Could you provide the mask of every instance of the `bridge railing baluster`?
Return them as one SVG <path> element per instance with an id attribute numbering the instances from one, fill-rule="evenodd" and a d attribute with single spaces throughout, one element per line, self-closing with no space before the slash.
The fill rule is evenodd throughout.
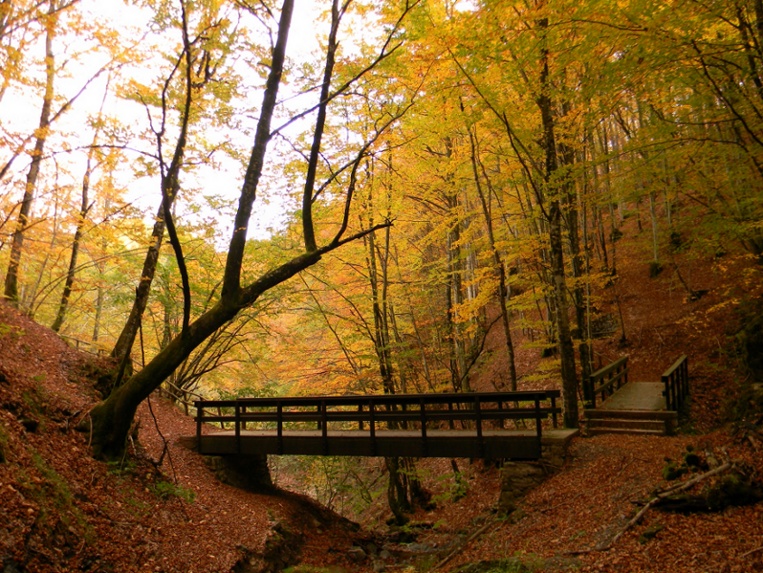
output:
<path id="1" fill-rule="evenodd" d="M 279 454 L 283 454 L 283 405 L 280 400 L 276 402 L 277 426 L 277 447 Z"/>
<path id="2" fill-rule="evenodd" d="M 536 395 L 535 400 L 535 408 L 536 428 L 536 432 L 539 439 L 541 438 L 542 430 L 541 418 L 540 397 Z"/>
<path id="3" fill-rule="evenodd" d="M 372 398 L 369 402 L 369 417 L 370 435 L 371 455 L 375 456 L 377 452 L 376 434 L 375 419 L 375 406 L 374 401 Z"/>
<path id="4" fill-rule="evenodd" d="M 425 457 L 428 451 L 427 436 L 427 429 L 426 406 L 423 398 L 419 399 L 420 415 L 421 432 L 423 453 Z"/>
<path id="5" fill-rule="evenodd" d="M 202 442 L 201 438 L 202 434 L 202 424 L 203 420 L 204 408 L 203 404 L 200 400 L 195 402 L 196 408 L 196 420 L 197 424 L 196 431 L 196 440 L 198 454 L 202 454 Z"/>
<path id="6" fill-rule="evenodd" d="M 476 426 L 478 443 L 478 447 L 482 457 L 484 457 L 485 448 L 483 436 L 482 419 L 481 401 L 479 395 L 474 395 L 475 408 Z"/>
<path id="7" fill-rule="evenodd" d="M 320 422 L 322 433 L 323 449 L 324 455 L 327 455 L 329 450 L 328 447 L 328 426 L 327 407 L 326 400 L 321 400 L 319 404 L 319 408 L 321 420 Z"/>
<path id="8" fill-rule="evenodd" d="M 236 401 L 234 408 L 234 428 L 236 443 L 236 450 L 237 454 L 241 454 L 241 405 L 239 401 Z"/>

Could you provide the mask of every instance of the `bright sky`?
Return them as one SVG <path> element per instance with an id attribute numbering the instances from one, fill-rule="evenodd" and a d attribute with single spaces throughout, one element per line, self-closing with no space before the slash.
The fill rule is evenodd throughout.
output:
<path id="1" fill-rule="evenodd" d="M 288 47 L 289 58 L 298 61 L 306 60 L 318 47 L 318 34 L 325 35 L 326 22 L 319 22 L 319 5 L 312 0 L 297 0 Z M 92 14 L 92 21 L 106 22 L 123 32 L 129 38 L 139 38 L 149 25 L 150 13 L 144 9 L 118 1 L 82 0 L 80 9 Z M 66 139 L 71 141 L 71 134 L 82 135 L 77 145 L 89 145 L 91 136 L 88 129 L 83 129 L 89 115 L 96 114 L 101 105 L 106 79 L 104 75 L 93 83 L 65 116 L 56 124 L 54 132 L 67 133 Z M 194 182 L 188 181 L 189 185 L 201 188 L 203 193 L 224 194 L 232 202 L 238 195 L 244 171 L 237 164 L 221 159 L 222 165 L 214 170 L 202 170 Z M 13 114 L 3 113 L 3 123 L 10 129 L 28 133 L 38 122 L 41 102 L 38 94 L 9 93 L 3 101 L 4 110 L 13 109 Z M 145 213 L 147 223 L 151 223 L 160 199 L 157 178 L 134 179 L 130 165 L 125 165 L 123 185 L 128 189 L 127 198 Z M 267 238 L 269 227 L 278 227 L 290 207 L 275 201 L 259 201 L 253 215 L 250 238 Z M 57 93 L 68 100 L 104 62 L 103 56 L 92 56 L 84 59 L 82 64 L 69 64 L 70 77 L 57 79 Z M 112 96 L 106 101 L 106 113 L 117 116 L 137 132 L 147 127 L 147 111 L 139 104 L 117 99 Z M 84 153 L 57 158 L 57 162 L 71 162 L 72 186 L 77 187 L 84 165 Z M 251 135 L 240 133 L 223 133 L 218 135 L 238 142 L 245 150 L 251 147 Z M 128 74 L 149 82 L 151 74 L 150 66 L 138 69 L 134 67 L 123 70 Z M 69 57 L 62 43 L 54 44 L 58 66 Z M 150 142 L 136 140 L 133 146 L 147 152 L 156 152 Z M 253 107 L 260 107 L 262 91 L 254 91 L 251 95 Z M 224 217 L 220 226 L 223 243 L 227 242 L 228 232 Z M 15 166 L 18 171 L 17 177 L 22 177 L 26 169 L 25 162 L 18 161 Z M 315 101 L 290 102 L 290 106 L 309 106 Z M 48 149 L 52 150 L 61 145 L 52 137 Z M 181 213 L 186 212 L 181 196 L 178 206 Z M 282 88 L 281 97 L 288 97 L 287 86 Z M 250 118 L 248 127 L 253 131 L 255 118 Z M 39 58 L 45 51 L 41 43 L 38 48 Z M 97 186 L 97 174 L 92 182 Z"/>

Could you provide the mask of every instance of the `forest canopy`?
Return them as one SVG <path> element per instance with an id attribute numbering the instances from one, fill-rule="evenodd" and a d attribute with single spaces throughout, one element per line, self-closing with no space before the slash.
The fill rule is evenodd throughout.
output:
<path id="1" fill-rule="evenodd" d="M 690 297 L 699 295 L 679 271 L 686 257 L 740 255 L 759 265 L 763 255 L 763 4 L 760 0 L 647 2 L 640 0 L 429 1 L 316 1 L 315 13 L 301 13 L 306 3 L 234 0 L 142 0 L 118 5 L 74 0 L 13 0 L 0 3 L 0 259 L 6 299 L 44 325 L 113 356 L 117 367 L 92 415 L 96 450 L 107 456 L 120 452 L 137 404 L 162 384 L 180 400 L 195 393 L 353 393 L 467 391 L 490 329 L 503 329 L 505 377 L 493 383 L 500 389 L 516 389 L 523 374 L 515 367 L 515 338 L 557 355 L 567 426 L 576 426 L 579 379 L 590 370 L 602 296 L 617 283 L 619 227 L 630 217 L 639 223 L 646 277 L 673 268 Z"/>

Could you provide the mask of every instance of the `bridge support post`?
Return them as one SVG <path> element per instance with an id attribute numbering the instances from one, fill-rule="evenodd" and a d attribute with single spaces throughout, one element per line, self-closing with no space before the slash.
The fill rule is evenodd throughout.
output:
<path id="1" fill-rule="evenodd" d="M 207 456 L 203 458 L 205 463 L 213 472 L 219 481 L 237 488 L 257 493 L 274 489 L 269 469 L 266 455 L 226 455 L 224 456 Z"/>
<path id="2" fill-rule="evenodd" d="M 564 463 L 570 441 L 578 433 L 578 429 L 566 429 L 562 430 L 547 430 L 541 438 L 542 450 L 542 458 L 536 462 L 506 462 L 501 469 L 501 491 L 498 503 L 498 511 L 508 515 L 514 511 L 518 502 L 527 493 L 561 468 Z"/>

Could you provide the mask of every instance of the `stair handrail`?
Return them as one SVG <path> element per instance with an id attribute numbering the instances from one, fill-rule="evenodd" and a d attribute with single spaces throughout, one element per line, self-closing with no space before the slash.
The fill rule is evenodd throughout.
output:
<path id="1" fill-rule="evenodd" d="M 688 356 L 682 355 L 663 373 L 661 379 L 664 386 L 663 395 L 665 397 L 666 409 L 672 411 L 677 411 L 682 407 L 689 392 L 688 377 Z"/>
<path id="2" fill-rule="evenodd" d="M 584 399 L 587 408 L 596 409 L 597 395 L 601 396 L 603 402 L 606 398 L 628 382 L 628 368 L 627 363 L 628 357 L 624 356 L 617 360 L 593 373 L 583 383 Z"/>

